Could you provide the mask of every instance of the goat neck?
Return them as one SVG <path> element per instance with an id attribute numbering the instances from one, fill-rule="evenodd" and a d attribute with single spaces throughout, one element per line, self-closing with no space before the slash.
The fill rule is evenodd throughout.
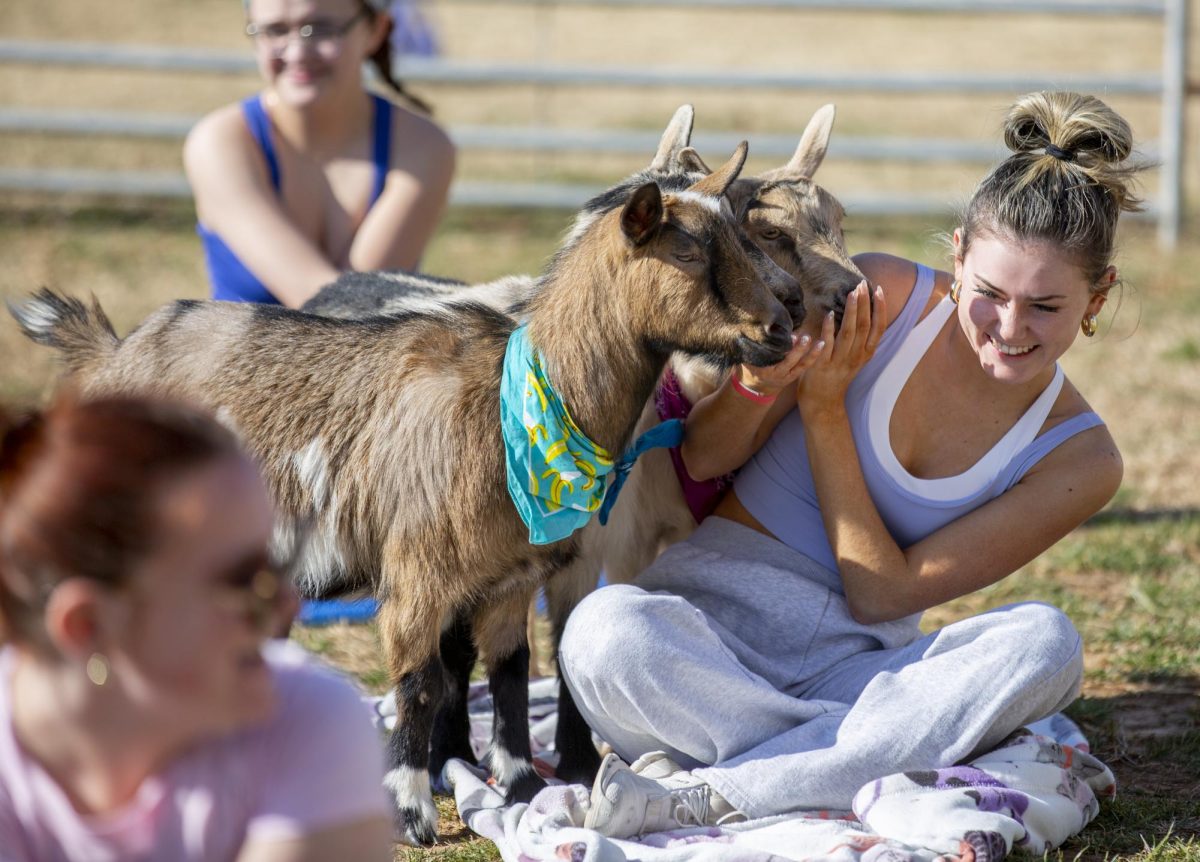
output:
<path id="1" fill-rule="evenodd" d="M 594 441 L 616 456 L 627 445 L 643 405 L 651 394 L 669 352 L 654 345 L 645 328 L 637 324 L 639 308 L 629 299 L 645 291 L 636 289 L 643 269 L 620 259 L 619 250 L 606 248 L 611 244 L 591 230 L 580 241 L 581 253 L 560 255 L 543 278 L 539 292 L 530 303 L 528 321 L 530 339 L 542 355 L 545 371 L 578 426 Z M 613 220 L 611 212 L 600 224 Z"/>

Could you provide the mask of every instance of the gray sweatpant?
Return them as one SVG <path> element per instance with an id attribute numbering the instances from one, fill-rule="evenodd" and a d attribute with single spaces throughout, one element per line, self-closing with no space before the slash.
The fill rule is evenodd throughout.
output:
<path id="1" fill-rule="evenodd" d="M 848 809 L 854 793 L 867 782 L 893 772 L 949 766 L 995 746 L 1014 729 L 1060 710 L 1078 695 L 1082 670 L 1081 639 L 1068 618 L 1052 606 L 1034 603 L 1010 605 L 921 636 L 917 616 L 879 625 L 858 624 L 850 617 L 837 575 L 785 545 L 735 523 L 710 516 L 689 539 L 668 549 L 633 585 L 612 585 L 590 594 L 570 616 L 559 650 L 563 676 L 589 725 L 628 762 L 649 751 L 664 750 L 696 773 L 751 818 L 801 809 Z"/>

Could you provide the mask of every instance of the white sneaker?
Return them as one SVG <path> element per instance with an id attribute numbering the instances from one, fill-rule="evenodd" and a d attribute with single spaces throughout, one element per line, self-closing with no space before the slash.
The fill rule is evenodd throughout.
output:
<path id="1" fill-rule="evenodd" d="M 590 805 L 585 816 L 584 826 L 611 837 L 622 838 L 685 827 L 712 826 L 744 820 L 744 816 L 707 784 L 690 772 L 678 769 L 666 777 L 652 778 L 638 774 L 611 753 L 603 760 L 592 789 Z M 658 771 L 674 763 L 664 755 L 653 762 Z"/>
<path id="2" fill-rule="evenodd" d="M 677 773 L 685 770 L 665 752 L 659 751 L 646 753 L 631 763 L 629 767 L 633 772 L 646 778 L 659 779 L 667 778 Z"/>

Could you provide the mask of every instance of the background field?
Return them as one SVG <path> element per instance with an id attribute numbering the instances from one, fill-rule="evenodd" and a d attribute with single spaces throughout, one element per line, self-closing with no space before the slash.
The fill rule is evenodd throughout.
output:
<path id="1" fill-rule="evenodd" d="M 1148 223 L 1126 224 L 1120 261 L 1126 284 L 1117 313 L 1105 312 L 1100 336 L 1071 350 L 1065 370 L 1109 423 L 1126 459 L 1126 481 L 1113 505 L 1026 569 L 987 591 L 930 612 L 930 627 L 1008 601 L 1036 599 L 1064 606 L 1084 634 L 1088 665 L 1084 698 L 1070 710 L 1117 773 L 1121 793 L 1082 836 L 1062 850 L 1063 858 L 1200 860 L 1200 420 L 1200 245 L 1193 224 L 1176 256 L 1160 254 Z M 1132 71 L 1158 68 L 1158 26 L 1138 19 L 1099 20 L 900 14 L 601 10 L 444 2 L 432 10 L 448 53 L 462 57 L 768 69 Z M 834 93 L 740 93 L 441 86 L 423 88 L 448 124 L 558 124 L 563 126 L 660 128 L 680 102 L 695 103 L 699 129 L 742 131 L 752 142 L 752 171 L 770 163 L 753 157 L 754 134 L 799 133 L 811 112 L 828 100 L 839 104 L 833 151 L 819 178 L 835 194 L 847 196 L 870 189 L 966 197 L 981 165 L 879 165 L 837 158 L 838 134 L 928 135 L 993 141 L 1009 97 L 913 97 Z M 205 296 L 206 287 L 189 204 L 0 194 L 0 298 L 14 299 L 44 284 L 74 294 L 96 293 L 122 332 L 168 298 Z M 0 25 L 0 37 L 241 48 L 241 5 L 231 0 L 118 0 L 103 5 L 60 0 L 8 0 Z M 0 105 L 198 113 L 254 90 L 254 77 L 137 74 L 0 65 Z M 539 269 L 563 232 L 568 212 L 451 211 L 426 257 L 428 271 L 472 280 Z M 180 166 L 177 141 L 72 140 L 0 134 L 0 167 L 71 165 L 174 170 Z M 608 182 L 637 168 L 646 159 L 464 152 L 460 177 Z M 851 211 L 847 225 L 851 251 L 887 250 L 937 265 L 945 261 L 938 237 L 950 220 L 867 219 Z M 22 339 L 7 315 L 0 315 L 0 400 L 34 401 L 48 392 L 54 373 L 48 352 Z M 386 687 L 370 626 L 302 631 L 297 636 L 376 690 Z M 1142 97 L 1111 98 L 1145 140 L 1158 134 L 1157 102 Z M 442 831 L 459 839 L 427 853 L 459 860 L 495 855 L 488 843 L 470 839 L 448 818 Z M 1193 152 L 1186 181 L 1192 201 L 1200 201 L 1200 156 Z"/>

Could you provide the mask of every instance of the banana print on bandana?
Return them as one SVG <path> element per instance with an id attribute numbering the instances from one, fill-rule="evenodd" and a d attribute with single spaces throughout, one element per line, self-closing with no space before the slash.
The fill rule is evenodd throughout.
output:
<path id="1" fill-rule="evenodd" d="M 548 544 L 565 538 L 586 524 L 604 501 L 607 475 L 614 469 L 614 458 L 603 448 L 592 441 L 577 427 L 543 370 L 540 356 L 530 343 L 525 325 L 512 332 L 506 349 L 501 388 L 501 420 L 506 456 L 508 490 L 534 544 Z"/>

